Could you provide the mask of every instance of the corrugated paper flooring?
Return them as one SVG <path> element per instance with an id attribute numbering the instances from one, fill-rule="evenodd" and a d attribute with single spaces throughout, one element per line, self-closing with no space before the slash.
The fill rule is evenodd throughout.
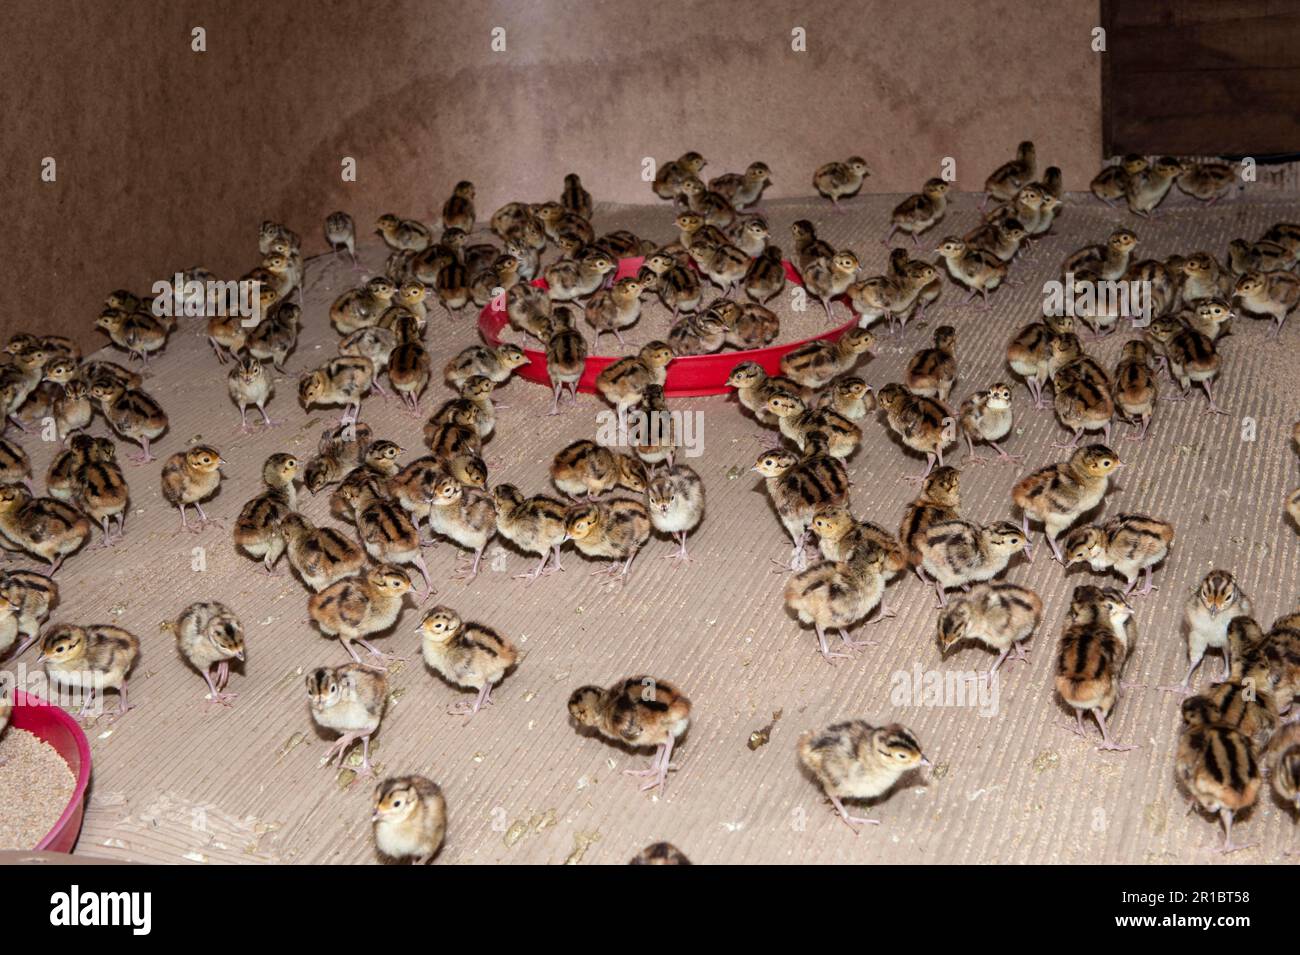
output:
<path id="1" fill-rule="evenodd" d="M 530 584 L 513 578 L 532 558 L 491 549 L 475 582 L 451 580 L 457 548 L 444 542 L 426 552 L 441 601 L 517 640 L 525 658 L 468 726 L 445 710 L 463 695 L 423 668 L 414 631 L 421 612 L 411 604 L 381 647 L 410 656 L 392 672 L 393 698 L 373 751 L 383 774 L 425 773 L 445 788 L 449 833 L 438 863 L 622 863 L 651 841 L 671 840 L 697 863 L 1022 862 L 1280 863 L 1300 847 L 1295 824 L 1267 792 L 1236 832 L 1254 847 L 1223 858 L 1219 825 L 1187 810 L 1172 777 L 1179 699 L 1151 688 L 1124 694 L 1110 724 L 1136 751 L 1106 754 L 1068 732 L 1052 686 L 1053 655 L 1072 587 L 1094 578 L 1078 565 L 1067 575 L 1040 550 L 1034 564 L 1015 559 L 1006 577 L 1040 592 L 1046 612 L 1027 664 L 1007 664 L 996 699 L 943 707 L 907 693 L 918 673 L 987 670 L 992 655 L 972 646 L 940 659 L 933 594 L 909 577 L 888 588 L 897 617 L 867 628 L 878 644 L 830 667 L 815 650 L 815 637 L 785 614 L 781 594 L 789 543 L 753 473 L 759 430 L 729 398 L 674 401 L 703 413 L 703 456 L 689 461 L 705 479 L 709 506 L 688 567 L 663 559 L 672 545 L 659 539 L 638 558 L 625 588 L 588 575 L 594 565 L 566 549 L 565 572 Z M 305 590 L 291 574 L 268 579 L 232 547 L 230 529 L 242 503 L 258 492 L 261 461 L 277 450 L 309 457 L 334 412 L 304 412 L 296 403 L 296 375 L 335 353 L 327 307 L 357 276 L 347 265 L 325 256 L 309 264 L 303 336 L 268 410 L 286 425 L 244 437 L 199 319 L 184 320 L 145 384 L 170 413 L 171 431 L 155 446 L 161 458 L 201 439 L 230 459 L 221 493 L 206 509 L 224 524 L 190 536 L 159 495 L 159 465 L 125 465 L 134 498 L 124 546 L 74 555 L 58 577 L 64 596 L 54 621 L 111 622 L 136 632 L 145 646 L 130 683 L 135 710 L 118 722 L 90 726 L 95 775 L 78 854 L 149 863 L 376 863 L 369 822 L 372 784 L 318 765 L 329 742 L 314 729 L 305 705 L 305 671 L 347 656 L 308 623 Z M 1284 520 L 1282 496 L 1299 481 L 1288 432 L 1300 409 L 1293 368 L 1300 353 L 1300 321 L 1293 318 L 1279 344 L 1265 341 L 1265 323 L 1241 319 L 1227 341 L 1219 400 L 1230 416 L 1205 416 L 1203 399 L 1160 405 L 1148 443 L 1114 442 L 1127 463 L 1103 512 L 1141 511 L 1175 522 L 1178 539 L 1150 597 L 1136 599 L 1138 639 L 1125 678 L 1153 686 L 1180 680 L 1187 656 L 1179 625 L 1182 603 L 1207 569 L 1229 567 L 1246 586 L 1264 623 L 1300 604 L 1300 538 Z M 953 401 L 1010 374 L 1003 362 L 1008 337 L 1041 313 L 1042 287 L 1069 252 L 1123 224 L 1138 230 L 1142 258 L 1207 249 L 1223 257 L 1227 241 L 1300 216 L 1300 198 L 1273 192 L 1207 209 L 1176 195 L 1150 223 L 1074 195 L 1054 229 L 1011 273 L 1021 284 L 995 292 L 990 311 L 966 308 L 950 284 L 926 325 L 883 339 L 879 355 L 858 369 L 875 387 L 900 379 L 906 361 L 941 321 L 957 326 L 961 375 Z M 884 823 L 854 837 L 798 766 L 794 743 L 802 731 L 849 717 L 905 723 L 916 733 L 936 767 L 871 812 Z M 642 793 L 620 770 L 648 759 L 574 732 L 564 706 L 571 689 L 644 672 L 675 683 L 694 701 L 693 721 L 663 799 Z M 543 417 L 551 397 L 545 388 L 514 380 L 487 449 L 493 479 L 548 493 L 548 462 L 566 442 L 593 435 L 601 401 L 585 394 L 563 417 Z M 243 617 L 250 659 L 230 684 L 241 696 L 230 710 L 203 703 L 204 682 L 182 662 L 164 625 L 194 599 L 222 599 Z M 1018 429 L 1008 449 L 1029 454 L 1025 466 L 984 466 L 963 471 L 963 515 L 981 521 L 1012 517 L 1010 489 L 1017 476 L 1062 456 L 1049 445 L 1065 436 L 1050 411 L 1034 411 L 1016 382 Z M 921 466 L 872 419 L 850 467 L 856 513 L 893 529 L 914 491 L 899 478 Z M 823 203 L 777 203 L 768 209 L 776 242 L 788 250 L 790 222 L 811 216 L 831 243 L 856 250 L 868 275 L 883 271 L 888 250 L 880 244 L 895 197 L 870 197 L 833 216 Z M 597 230 L 627 227 L 660 242 L 676 237 L 666 206 L 601 210 Z M 418 456 L 422 421 L 372 397 L 361 418 Z M 430 336 L 435 368 L 478 336 L 468 314 L 455 322 L 438 313 Z M 975 196 L 960 195 L 925 247 L 976 223 Z M 824 327 L 819 308 L 796 315 L 779 302 L 787 339 Z M 1112 369 L 1126 333 L 1087 347 Z M 327 495 L 303 496 L 312 521 L 329 521 Z M 451 393 L 438 382 L 423 399 L 424 415 Z M 40 475 L 54 449 L 27 443 Z M 655 305 L 641 321 L 667 331 L 666 315 Z M 766 746 L 746 745 L 780 711 Z M 369 244 L 362 259 L 378 270 L 385 250 Z M 123 275 L 123 282 L 146 289 L 152 277 Z"/>

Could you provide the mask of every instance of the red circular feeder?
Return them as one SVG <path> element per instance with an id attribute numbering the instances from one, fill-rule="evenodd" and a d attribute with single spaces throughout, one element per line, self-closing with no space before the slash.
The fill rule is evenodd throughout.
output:
<path id="1" fill-rule="evenodd" d="M 769 374 L 779 374 L 781 357 L 811 340 L 836 340 L 857 323 L 855 319 L 815 336 L 792 342 L 755 349 L 675 358 L 667 367 L 664 391 L 667 397 L 705 396 L 728 393 L 727 378 L 738 364 L 748 361 L 756 362 Z M 499 308 L 494 298 L 480 313 L 479 329 L 486 342 L 493 346 L 501 344 L 500 332 L 509 322 L 503 303 Z M 524 352 L 528 362 L 516 370 L 516 374 L 527 380 L 550 386 L 544 351 L 525 347 Z M 594 393 L 596 377 L 609 365 L 625 356 L 589 355 L 578 387 L 581 392 Z M 645 257 L 631 257 L 620 260 L 615 280 L 638 273 Z M 790 262 L 783 261 L 787 279 L 798 285 L 803 285 L 800 275 Z M 538 278 L 531 284 L 544 289 L 548 287 L 545 280 Z"/>
<path id="2" fill-rule="evenodd" d="M 74 846 L 81 830 L 86 796 L 91 773 L 91 754 L 88 740 L 76 720 L 61 708 L 16 690 L 10 721 L 11 726 L 30 732 L 54 748 L 67 763 L 76 780 L 73 795 L 54 826 L 32 849 L 68 853 Z"/>

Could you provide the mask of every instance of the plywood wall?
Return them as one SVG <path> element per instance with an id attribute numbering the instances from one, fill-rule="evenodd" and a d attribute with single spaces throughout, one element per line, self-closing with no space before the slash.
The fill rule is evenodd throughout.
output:
<path id="1" fill-rule="evenodd" d="M 484 0 L 460 3 L 401 0 L 355 3 L 152 0 L 122 5 L 53 0 L 9 0 L 0 69 L 6 128 L 0 147 L 7 197 L 0 249 L 9 280 L 0 284 L 0 332 L 33 325 L 80 335 L 88 345 L 103 339 L 89 330 L 106 291 L 118 286 L 142 289 L 178 269 L 201 263 L 226 276 L 255 265 L 254 230 L 264 216 L 288 221 L 318 250 L 323 215 L 342 207 L 366 225 L 387 210 L 432 219 L 455 180 L 472 177 L 485 210 L 514 197 L 533 200 L 555 196 L 565 171 L 578 171 L 598 199 L 635 203 L 649 196 L 640 160 L 699 148 L 717 173 L 761 157 L 773 167 L 774 196 L 807 195 L 812 168 L 829 159 L 862 153 L 876 172 L 868 187 L 880 191 L 912 190 L 951 156 L 961 184 L 973 187 L 1025 137 L 1037 139 L 1043 159 L 1063 167 L 1069 187 L 1083 187 L 1100 157 L 1100 58 L 1089 46 L 1098 15 L 1096 2 L 859 2 L 799 4 L 785 0 L 715 3 L 549 0 Z M 358 181 L 343 183 L 339 163 L 346 155 L 357 159 Z M 39 181 L 43 156 L 57 160 L 56 182 Z M 192 28 L 205 28 L 207 52 L 191 51 Z M 494 27 L 505 28 L 506 51 L 490 48 Z M 806 31 L 806 53 L 792 50 L 793 28 Z"/>

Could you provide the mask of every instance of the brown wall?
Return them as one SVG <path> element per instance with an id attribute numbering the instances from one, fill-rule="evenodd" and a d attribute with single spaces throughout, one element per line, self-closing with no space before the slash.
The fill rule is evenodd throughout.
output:
<path id="1" fill-rule="evenodd" d="M 643 202 L 650 194 L 640 175 L 641 156 L 669 158 L 691 147 L 704 152 L 712 175 L 761 157 L 773 167 L 774 197 L 807 194 L 814 166 L 860 152 L 876 171 L 870 189 L 910 192 L 952 155 L 960 184 L 972 188 L 1026 136 L 1036 139 L 1042 160 L 1062 166 L 1068 188 L 1082 188 L 1100 156 L 1099 58 L 1088 45 L 1098 15 L 1096 2 L 843 2 L 837 3 L 524 0 L 338 3 L 158 0 L 119 4 L 41 0 L 9 0 L 0 77 L 6 127 L 0 145 L 9 228 L 0 235 L 0 256 L 17 282 L 0 282 L 0 333 L 35 325 L 80 335 L 88 345 L 104 339 L 89 329 L 107 291 L 120 285 L 140 289 L 194 263 L 234 276 L 255 264 L 255 230 L 265 216 L 289 222 L 318 250 L 322 217 L 335 208 L 347 208 L 366 229 L 385 210 L 432 219 L 456 179 L 474 178 L 482 211 L 510 199 L 554 197 L 566 170 L 579 171 L 598 201 Z M 343 155 L 357 158 L 359 180 L 345 185 L 338 173 Z M 57 183 L 38 181 L 43 156 L 58 160 Z M 190 52 L 190 29 L 207 29 L 207 53 Z M 791 52 L 791 28 L 807 30 L 807 53 Z M 494 26 L 506 27 L 507 52 L 489 49 Z"/>

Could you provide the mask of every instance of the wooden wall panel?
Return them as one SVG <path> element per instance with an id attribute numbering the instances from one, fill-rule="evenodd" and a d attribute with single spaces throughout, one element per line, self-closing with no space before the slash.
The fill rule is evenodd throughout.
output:
<path id="1" fill-rule="evenodd" d="M 1103 64 L 1103 114 L 1104 146 L 1107 156 L 1126 153 L 1193 155 L 1213 154 L 1262 156 L 1300 152 L 1300 0 L 1102 0 L 1102 23 L 1106 30 L 1107 50 Z"/>

